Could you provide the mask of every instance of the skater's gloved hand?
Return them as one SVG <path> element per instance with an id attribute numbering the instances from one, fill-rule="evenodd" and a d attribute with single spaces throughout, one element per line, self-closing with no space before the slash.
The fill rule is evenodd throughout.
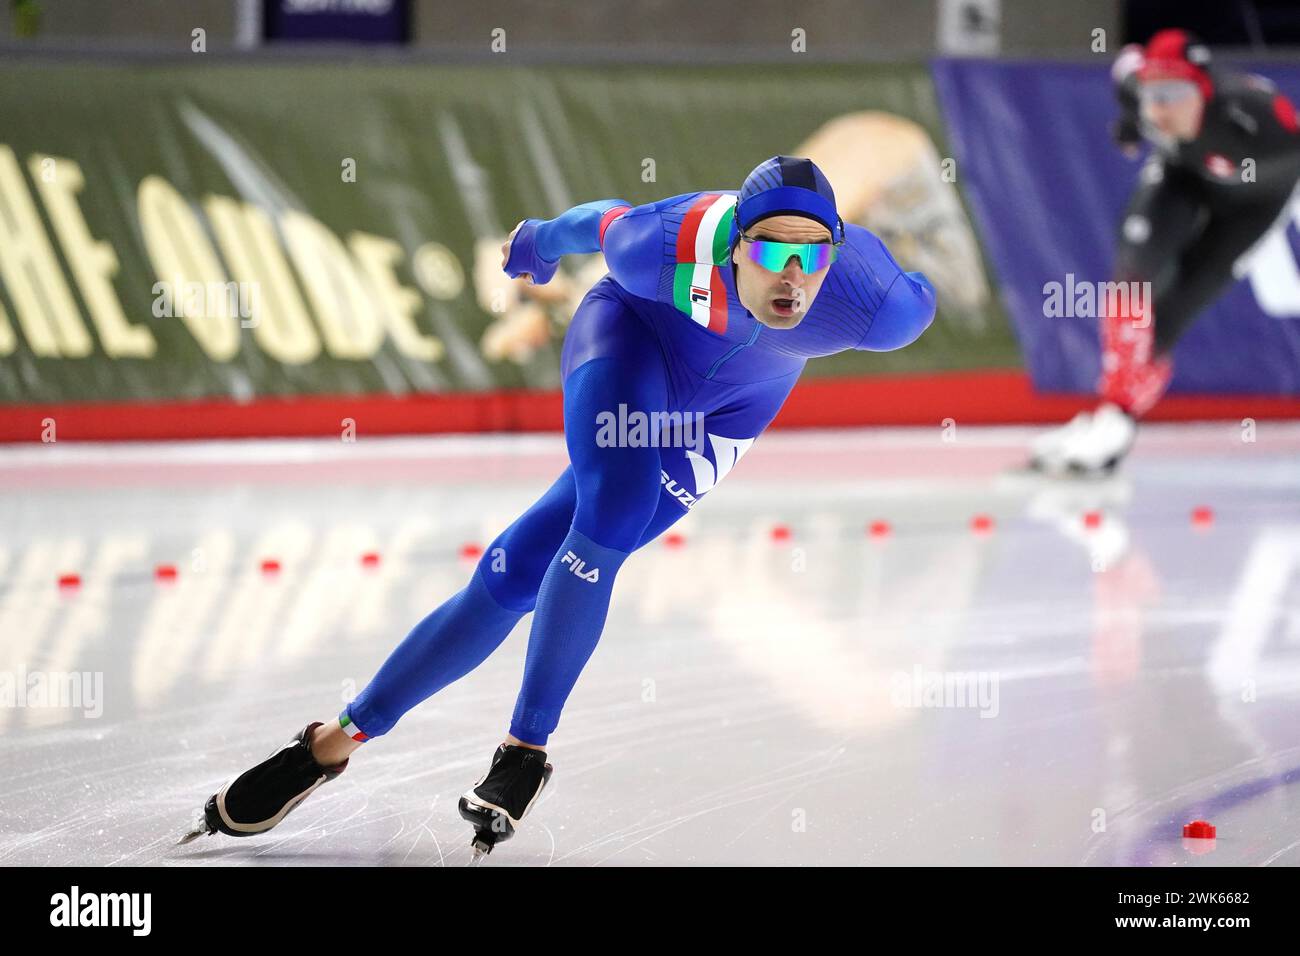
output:
<path id="1" fill-rule="evenodd" d="M 1124 84 L 1137 74 L 1144 64 L 1145 58 L 1145 51 L 1141 44 L 1132 43 L 1124 46 L 1121 50 L 1112 66 L 1111 73 L 1112 81 L 1118 86 Z"/>
<path id="2" fill-rule="evenodd" d="M 1131 117 L 1125 116 L 1117 120 L 1112 124 L 1111 133 L 1113 140 L 1127 157 L 1134 158 L 1139 154 L 1142 141 L 1142 136 L 1137 123 Z"/>
<path id="3" fill-rule="evenodd" d="M 558 267 L 558 260 L 553 261 L 542 258 L 536 250 L 536 228 L 543 221 L 539 219 L 525 219 L 518 224 L 502 246 L 503 268 L 507 275 L 513 278 L 526 275 L 535 285 L 543 285 L 550 281 Z"/>

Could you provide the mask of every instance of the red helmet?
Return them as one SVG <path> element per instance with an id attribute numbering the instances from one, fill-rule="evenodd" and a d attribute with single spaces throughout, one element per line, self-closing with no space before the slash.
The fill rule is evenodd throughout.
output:
<path id="1" fill-rule="evenodd" d="M 1139 80 L 1143 82 L 1156 80 L 1181 79 L 1196 83 L 1203 97 L 1208 100 L 1213 96 L 1214 86 L 1209 72 L 1210 56 L 1208 48 L 1190 33 L 1181 29 L 1164 29 L 1155 34 L 1147 44 L 1143 63 L 1138 72 Z"/>

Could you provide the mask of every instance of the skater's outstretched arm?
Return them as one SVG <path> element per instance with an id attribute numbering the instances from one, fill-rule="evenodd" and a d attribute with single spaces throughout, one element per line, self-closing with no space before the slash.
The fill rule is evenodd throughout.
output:
<path id="1" fill-rule="evenodd" d="M 1142 137 L 1137 74 L 1143 62 L 1143 47 L 1139 44 L 1129 44 L 1123 48 L 1112 67 L 1111 76 L 1122 113 L 1113 123 L 1111 129 L 1112 138 L 1125 154 L 1131 158 L 1136 156 L 1142 141 Z"/>
<path id="2" fill-rule="evenodd" d="M 715 199 L 724 195 L 723 190 L 709 193 L 687 193 L 634 207 L 622 199 L 601 200 L 577 206 L 553 220 L 527 219 L 521 222 L 503 247 L 503 268 L 512 277 L 527 275 L 540 285 L 551 279 L 563 254 L 602 252 L 611 275 L 624 290 L 640 298 L 659 302 L 665 268 L 678 264 L 678 251 L 663 222 L 666 214 L 680 220 L 691 203 L 704 195 Z M 725 216 L 714 225 L 731 223 Z M 673 301 L 670 287 L 666 301 Z M 679 243 L 684 233 L 676 233 Z"/>
<path id="3" fill-rule="evenodd" d="M 537 233 L 537 246 L 539 254 L 548 259 L 557 260 L 564 254 L 577 253 L 592 253 L 601 251 L 603 237 L 610 223 L 622 213 L 632 208 L 632 204 L 622 199 L 606 199 L 586 203 L 572 208 L 554 219 L 540 222 Z"/>
<path id="4" fill-rule="evenodd" d="M 605 199 L 582 204 L 549 221 L 531 217 L 519 223 L 503 247 L 504 271 L 513 278 L 528 274 L 535 284 L 544 284 L 552 278 L 563 255 L 601 252 L 602 239 L 609 224 L 622 213 L 631 208 L 631 204 L 622 199 Z"/>

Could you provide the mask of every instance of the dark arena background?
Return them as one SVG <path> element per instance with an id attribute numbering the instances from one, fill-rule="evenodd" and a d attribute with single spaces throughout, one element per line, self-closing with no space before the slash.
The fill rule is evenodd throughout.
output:
<path id="1" fill-rule="evenodd" d="M 151 890 L 160 928 L 188 905 L 159 895 L 228 893 L 232 866 L 292 906 L 340 875 L 283 888 L 260 875 L 280 867 L 377 867 L 399 895 L 412 867 L 822 868 L 903 867 L 894 901 L 921 919 L 954 868 L 989 867 L 1002 935 L 1059 906 L 1058 933 L 1088 925 L 1143 935 L 1141 919 L 1229 938 L 1283 915 L 1242 889 L 1254 868 L 1300 866 L 1300 122 L 1300 6 L 1263 0 L 1208 5 L 1114 0 L 747 0 L 0 0 L 0 862 L 17 884 L 42 889 L 21 917 L 57 930 L 108 918 L 72 891 Z M 803 322 L 829 313 L 865 242 L 879 251 L 860 302 L 834 319 L 887 331 L 889 291 L 911 281 L 934 318 L 899 348 L 844 347 L 811 358 L 766 431 L 709 426 L 746 409 L 746 356 L 794 334 L 764 321 L 749 282 L 813 279 L 781 235 L 759 236 L 786 271 L 682 237 L 713 214 L 741 229 L 749 171 L 772 156 L 808 158 L 826 176 L 848 235 Z M 600 539 L 618 493 L 589 483 L 585 453 L 566 356 L 677 323 L 659 336 L 666 363 L 702 361 L 700 388 L 735 387 L 704 414 L 700 446 L 651 473 L 650 509 L 681 508 L 632 550 Z M 561 652 L 598 637 L 549 740 L 513 739 L 522 781 L 541 745 L 554 773 L 527 784 L 527 818 L 494 802 L 477 813 L 509 817 L 508 842 L 474 849 L 476 790 L 524 705 L 520 689 Z M 305 755 L 313 789 L 265 795 L 275 826 L 178 842 L 225 787 L 271 752 Z M 531 603 L 486 659 L 434 681 L 499 607 L 461 614 L 476 584 L 539 556 Z M 387 672 L 446 685 L 359 747 L 335 783 L 317 746 L 358 744 L 383 662 L 414 641 L 429 645 Z M 499 535 L 556 483 L 570 498 L 538 555 Z M 637 214 L 660 216 L 664 238 L 635 247 L 664 270 L 633 291 L 621 263 Z M 640 296 L 595 346 L 583 310 Z M 1057 880 L 1069 890 L 1027 913 L 1011 897 Z M 1195 100 L 1192 133 L 1169 133 L 1158 117 Z M 550 281 L 535 284 L 543 238 L 563 254 Z"/>

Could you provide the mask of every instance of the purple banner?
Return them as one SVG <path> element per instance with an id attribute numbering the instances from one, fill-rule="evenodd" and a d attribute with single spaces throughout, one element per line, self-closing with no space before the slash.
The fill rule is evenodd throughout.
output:
<path id="1" fill-rule="evenodd" d="M 1109 79 L 1109 62 L 1088 65 L 952 60 L 935 61 L 933 74 L 957 162 L 957 176 L 971 204 L 1035 387 L 1044 392 L 1091 392 L 1100 365 L 1097 319 L 1089 315 L 1060 315 L 1048 291 L 1110 281 L 1120 220 L 1135 185 L 1141 159 L 1127 159 L 1111 141 L 1110 125 L 1120 111 Z M 1296 225 L 1300 207 L 1293 198 L 1290 214 L 1250 256 L 1237 263 L 1245 272 L 1193 324 L 1175 346 L 1175 374 L 1170 391 L 1189 393 L 1300 394 L 1300 250 Z M 1268 77 L 1292 100 L 1300 103 L 1300 66 L 1252 64 L 1247 70 Z"/>

